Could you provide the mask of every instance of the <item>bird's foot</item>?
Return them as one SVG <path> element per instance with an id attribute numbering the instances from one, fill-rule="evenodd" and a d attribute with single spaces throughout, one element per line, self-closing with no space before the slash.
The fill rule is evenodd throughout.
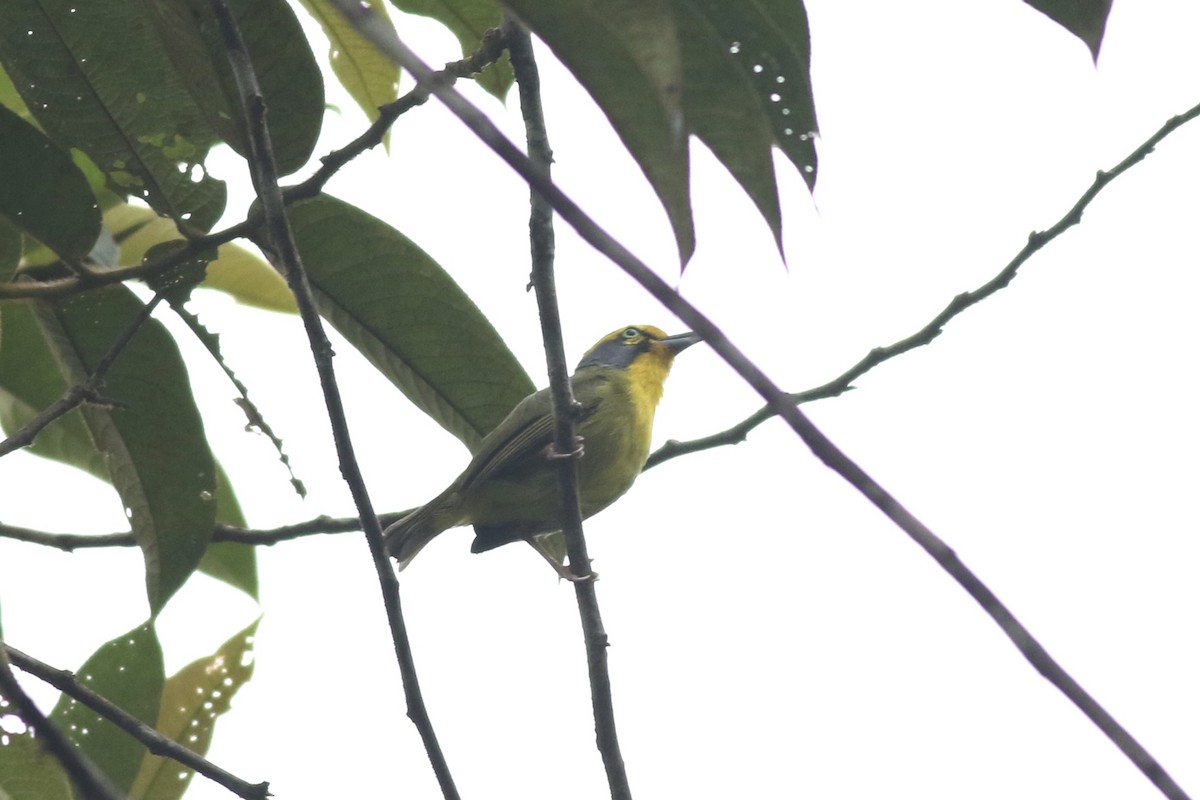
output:
<path id="1" fill-rule="evenodd" d="M 573 458 L 576 459 L 581 458 L 584 454 L 584 440 L 582 436 L 575 435 L 575 449 L 565 453 L 560 453 L 553 442 L 545 446 L 542 451 L 542 455 L 548 460 L 556 460 Z"/>

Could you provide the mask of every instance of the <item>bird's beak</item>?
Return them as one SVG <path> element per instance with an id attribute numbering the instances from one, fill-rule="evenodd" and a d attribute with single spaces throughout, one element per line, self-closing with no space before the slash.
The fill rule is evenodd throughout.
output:
<path id="1" fill-rule="evenodd" d="M 661 344 L 665 345 L 672 354 L 676 355 L 692 345 L 702 341 L 701 337 L 697 334 L 692 332 L 687 332 L 670 336 L 660 340 Z"/>

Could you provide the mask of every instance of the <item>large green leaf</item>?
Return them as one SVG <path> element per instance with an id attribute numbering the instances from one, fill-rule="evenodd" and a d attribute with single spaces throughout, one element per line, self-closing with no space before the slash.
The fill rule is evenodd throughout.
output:
<path id="1" fill-rule="evenodd" d="M 329 61 L 337 78 L 371 121 L 377 119 L 379 107 L 397 99 L 399 86 L 399 67 L 383 54 L 371 43 L 327 0 L 300 0 L 301 5 L 318 21 L 330 42 Z M 379 19 L 387 20 L 385 0 L 368 0 L 367 4 L 375 10 Z"/>
<path id="2" fill-rule="evenodd" d="M 534 387 L 527 374 L 482 313 L 445 271 L 414 243 L 383 222 L 342 201 L 325 195 L 290 206 L 288 214 L 320 312 L 416 405 L 472 449 Z"/>
<path id="3" fill-rule="evenodd" d="M 733 64 L 753 87 L 751 98 L 763 108 L 774 131 L 775 142 L 789 158 L 811 188 L 816 180 L 817 160 L 814 140 L 817 124 L 809 71 L 811 53 L 807 15 L 800 0 L 750 0 L 734 3 L 717 0 L 674 0 L 681 15 L 691 14 L 703 20 L 718 38 L 706 42 L 706 59 L 723 58 Z M 715 96 L 708 102 L 720 102 Z"/>
<path id="4" fill-rule="evenodd" d="M 467 57 L 478 49 L 487 31 L 500 25 L 502 7 L 494 0 L 391 0 L 394 6 L 404 12 L 428 17 L 436 20 L 448 28 L 459 41 L 463 56 Z M 502 101 L 514 81 L 511 66 L 506 56 L 487 68 L 475 78 L 484 89 Z"/>
<path id="5" fill-rule="evenodd" d="M 129 516 L 132 531 L 144 554 L 148 600 L 155 615 L 195 569 L 206 549 L 215 520 L 215 468 L 178 348 L 161 324 L 149 318 L 110 368 L 103 389 L 106 397 L 121 405 L 114 408 L 91 403 L 82 407 L 82 414 Z M 67 383 L 83 382 L 143 309 L 143 303 L 125 287 L 117 284 L 58 302 L 40 304 L 38 321 Z"/>
<path id="6" fill-rule="evenodd" d="M 0 214 L 65 258 L 81 259 L 89 253 L 100 232 L 100 211 L 86 179 L 76 166 L 70 156 L 14 112 L 0 106 L 0 176 Z"/>
<path id="7" fill-rule="evenodd" d="M 144 15 L 140 0 L 110 0 L 88 3 L 72 0 L 4 0 L 0 5 L 0 61 L 44 132 L 63 149 L 79 148 L 108 175 L 109 185 L 122 194 L 138 194 L 163 214 L 207 231 L 224 211 L 225 187 L 199 167 L 216 136 L 194 101 L 177 77 Z"/>
<path id="8" fill-rule="evenodd" d="M 298 21 L 285 0 L 230 0 L 229 4 L 248 51 L 266 104 L 273 152 L 280 174 L 290 174 L 308 162 L 321 128 L 324 110 L 324 88 L 322 75 Z M 142 0 L 149 9 L 148 16 L 182 81 L 205 112 L 207 120 L 240 155 L 250 154 L 239 97 L 221 32 L 208 0 Z"/>
<path id="9" fill-rule="evenodd" d="M 200 570 L 241 590 L 254 599 L 258 599 L 257 551 L 255 546 L 236 542 L 211 542 L 208 547 L 199 565 Z M 217 467 L 215 500 L 217 505 L 216 522 L 245 528 L 246 523 L 227 473 L 218 462 Z"/>
<path id="10" fill-rule="evenodd" d="M 164 683 L 164 672 L 161 648 L 152 624 L 146 623 L 101 646 L 75 673 L 80 683 L 121 708 L 145 724 L 153 726 L 158 718 Z M 63 695 L 49 718 L 119 789 L 128 792 L 133 783 L 146 750 L 142 744 L 89 708 Z"/>
<path id="11" fill-rule="evenodd" d="M 58 760 L 47 756 L 45 742 L 35 735 L 32 728 L 26 727 L 22 732 L 5 732 L 6 742 L 0 745 L 0 798 L 7 800 L 76 800 L 71 782 Z"/>
<path id="12" fill-rule="evenodd" d="M 1105 31 L 1108 17 L 1112 4 L 1112 0 L 1024 0 L 1027 4 L 1045 14 L 1083 41 L 1092 53 L 1093 59 L 1097 59 Z"/>
<path id="13" fill-rule="evenodd" d="M 601 4 L 590 0 L 504 0 L 507 6 L 544 41 L 596 101 L 657 193 L 670 219 L 682 261 L 688 261 L 694 249 L 694 232 L 690 208 L 687 132 L 683 110 L 683 68 L 672 0 L 613 0 Z"/>
<path id="14" fill-rule="evenodd" d="M 227 243 L 219 246 L 217 259 L 208 265 L 205 278 L 201 286 L 226 292 L 241 303 L 263 309 L 293 313 L 296 309 L 294 299 L 286 283 L 276 270 L 255 254 L 233 243 Z M 168 219 L 159 216 L 149 209 L 129 204 L 121 204 L 106 211 L 103 217 L 104 223 L 121 246 L 120 260 L 123 265 L 139 264 L 150 248 L 163 242 L 184 241 L 174 224 Z"/>
<path id="15" fill-rule="evenodd" d="M 258 624 L 257 620 L 228 640 L 212 655 L 194 661 L 167 680 L 163 689 L 161 707 L 157 727 L 159 732 L 200 755 L 207 754 L 217 718 L 229 710 L 233 695 L 251 679 L 253 672 L 253 641 Z M 194 772 L 169 759 L 147 754 L 130 792 L 130 800 L 177 800 L 184 795 Z"/>

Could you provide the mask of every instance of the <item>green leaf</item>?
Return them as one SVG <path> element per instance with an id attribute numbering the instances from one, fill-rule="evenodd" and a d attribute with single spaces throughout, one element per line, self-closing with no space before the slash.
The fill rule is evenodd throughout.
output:
<path id="1" fill-rule="evenodd" d="M 137 194 L 162 213 L 200 230 L 209 230 L 222 213 L 225 203 L 225 185 L 204 173 L 199 166 L 216 137 L 198 107 L 182 85 L 150 29 L 139 0 L 108 0 L 102 3 L 82 3 L 71 0 L 4 0 L 0 5 L 0 61 L 44 132 L 62 148 L 83 150 L 108 176 L 110 187 L 121 194 Z"/>
<path id="2" fill-rule="evenodd" d="M 54 144 L 34 127 L 6 108 L 0 106 L 0 176 L 0 214 L 65 258 L 82 259 L 90 251 L 100 232 L 100 212 L 87 182 L 68 154 Z"/>
<path id="3" fill-rule="evenodd" d="M 374 121 L 378 116 L 378 108 L 397 99 L 399 86 L 399 67 L 362 36 L 328 0 L 300 0 L 301 4 L 320 24 L 330 42 L 329 61 L 336 77 L 370 120 Z M 388 20 L 384 0 L 369 0 L 367 4 L 374 9 L 378 18 Z"/>
<path id="4" fill-rule="evenodd" d="M 589 0 L 505 0 L 505 4 L 544 41 L 598 104 L 645 175 L 664 206 L 673 229 L 682 262 L 687 262 L 694 250 L 694 232 L 690 207 L 687 138 L 682 102 L 683 68 L 671 0 L 614 0 L 602 4 Z"/>
<path id="5" fill-rule="evenodd" d="M 227 583 L 257 600 L 258 596 L 257 549 L 252 545 L 235 542 L 211 542 L 198 568 L 203 572 Z M 216 484 L 217 522 L 244 528 L 246 523 L 227 473 L 218 462 Z"/>
<path id="6" fill-rule="evenodd" d="M 288 213 L 320 313 L 417 406 L 472 449 L 522 399 L 534 390 L 533 383 L 486 318 L 447 273 L 411 240 L 381 221 L 340 200 L 324 195 L 290 206 Z"/>
<path id="7" fill-rule="evenodd" d="M 148 622 L 102 645 L 75 673 L 80 684 L 99 694 L 146 724 L 153 726 L 158 718 L 164 683 L 164 672 L 161 648 L 152 624 Z M 51 721 L 122 790 L 127 792 L 132 785 L 146 750 L 141 743 L 85 706 L 64 695 L 60 699 L 50 716 Z"/>
<path id="8" fill-rule="evenodd" d="M 197 566 L 209 542 L 215 518 L 215 469 L 179 350 L 160 322 L 147 319 L 109 371 L 102 391 L 121 406 L 83 405 L 83 416 L 125 506 L 134 536 L 144 554 L 148 600 L 155 616 Z M 55 303 L 39 303 L 38 321 L 67 381 L 75 385 L 87 378 L 143 309 L 143 303 L 124 286 L 113 285 Z"/>
<path id="9" fill-rule="evenodd" d="M 1084 42 L 1092 54 L 1093 60 L 1097 60 L 1105 31 L 1112 0 L 1025 0 L 1027 4 L 1045 14 Z"/>
<path id="10" fill-rule="evenodd" d="M 502 7 L 494 0 L 392 0 L 392 4 L 401 11 L 431 18 L 441 23 L 452 32 L 459 41 L 463 57 L 473 54 L 479 47 L 487 31 L 500 25 Z M 476 82 L 492 95 L 503 101 L 514 80 L 510 63 L 506 56 L 475 77 Z"/>
<path id="11" fill-rule="evenodd" d="M 243 304 L 268 310 L 295 313 L 296 309 L 294 299 L 286 283 L 276 270 L 258 256 L 235 244 L 229 243 L 219 246 L 217 259 L 209 264 L 202 286 L 226 292 Z M 125 265 L 141 263 L 147 251 L 156 244 L 169 241 L 183 241 L 175 225 L 169 220 L 159 216 L 149 209 L 129 204 L 121 204 L 105 212 L 103 221 L 121 245 L 120 261 Z"/>
<path id="12" fill-rule="evenodd" d="M 706 145 L 739 183 L 758 208 L 782 252 L 782 223 L 772 156 L 774 133 L 751 80 L 735 63 L 718 33 L 702 18 L 695 14 L 679 13 L 677 20 L 682 48 L 685 77 L 683 103 L 689 127 Z"/>
<path id="13" fill-rule="evenodd" d="M 22 238 L 19 230 L 5 219 L 0 219 L 0 282 L 7 282 L 12 280 L 20 260 L 22 248 Z"/>
<path id="14" fill-rule="evenodd" d="M 167 680 L 163 688 L 161 708 L 156 729 L 176 742 L 201 755 L 205 755 L 210 745 L 217 718 L 228 711 L 233 696 L 253 675 L 253 645 L 258 619 L 249 626 L 228 640 L 212 655 L 194 661 Z M 172 760 L 147 754 L 130 791 L 130 800 L 177 800 L 184 795 L 194 772 Z"/>
<path id="15" fill-rule="evenodd" d="M 809 71 L 811 54 L 807 17 L 803 4 L 795 0 L 757 0 L 753 2 L 729 3 L 722 0 L 675 0 L 681 15 L 693 14 L 701 18 L 718 35 L 717 43 L 726 50 L 729 59 L 755 87 L 754 98 L 766 111 L 777 143 L 811 188 L 816 184 L 817 164 L 814 136 L 818 129 Z"/>
<path id="16" fill-rule="evenodd" d="M 281 176 L 292 173 L 308 163 L 320 131 L 324 112 L 324 85 L 320 70 L 296 17 L 285 0 L 230 0 L 229 4 L 251 59 L 268 112 L 267 118 L 274 156 Z M 239 155 L 249 156 L 248 138 L 238 92 L 223 39 L 209 0 L 144 0 L 151 13 L 147 15 L 182 81 L 205 114 L 208 122 Z"/>
<path id="17" fill-rule="evenodd" d="M 5 733 L 6 742 L 0 745 L 0 798 L 7 800 L 75 800 L 71 781 L 57 759 L 47 756 L 45 744 L 27 726 L 24 731 Z"/>
<path id="18" fill-rule="evenodd" d="M 23 119 L 31 122 L 32 116 L 6 71 L 0 68 L 0 104 L 17 114 Z"/>
<path id="19" fill-rule="evenodd" d="M 29 303 L 6 303 L 0 316 L 0 423 L 7 435 L 13 433 L 62 396 L 68 387 L 45 340 Z M 28 449 L 32 453 L 76 467 L 106 481 L 111 480 L 102 456 L 97 449 L 83 421 L 80 410 L 76 409 L 53 422 L 40 433 Z"/>

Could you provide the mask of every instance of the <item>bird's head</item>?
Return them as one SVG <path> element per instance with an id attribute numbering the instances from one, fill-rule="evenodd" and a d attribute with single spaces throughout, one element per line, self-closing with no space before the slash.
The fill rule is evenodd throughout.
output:
<path id="1" fill-rule="evenodd" d="M 655 405 L 661 396 L 663 384 L 670 370 L 674 357 L 680 352 L 701 340 L 698 335 L 690 332 L 669 336 L 659 328 L 647 325 L 627 326 L 609 334 L 596 343 L 583 357 L 577 367 L 577 371 L 589 367 L 598 367 L 628 371 L 632 383 L 644 393 L 644 399 Z"/>

